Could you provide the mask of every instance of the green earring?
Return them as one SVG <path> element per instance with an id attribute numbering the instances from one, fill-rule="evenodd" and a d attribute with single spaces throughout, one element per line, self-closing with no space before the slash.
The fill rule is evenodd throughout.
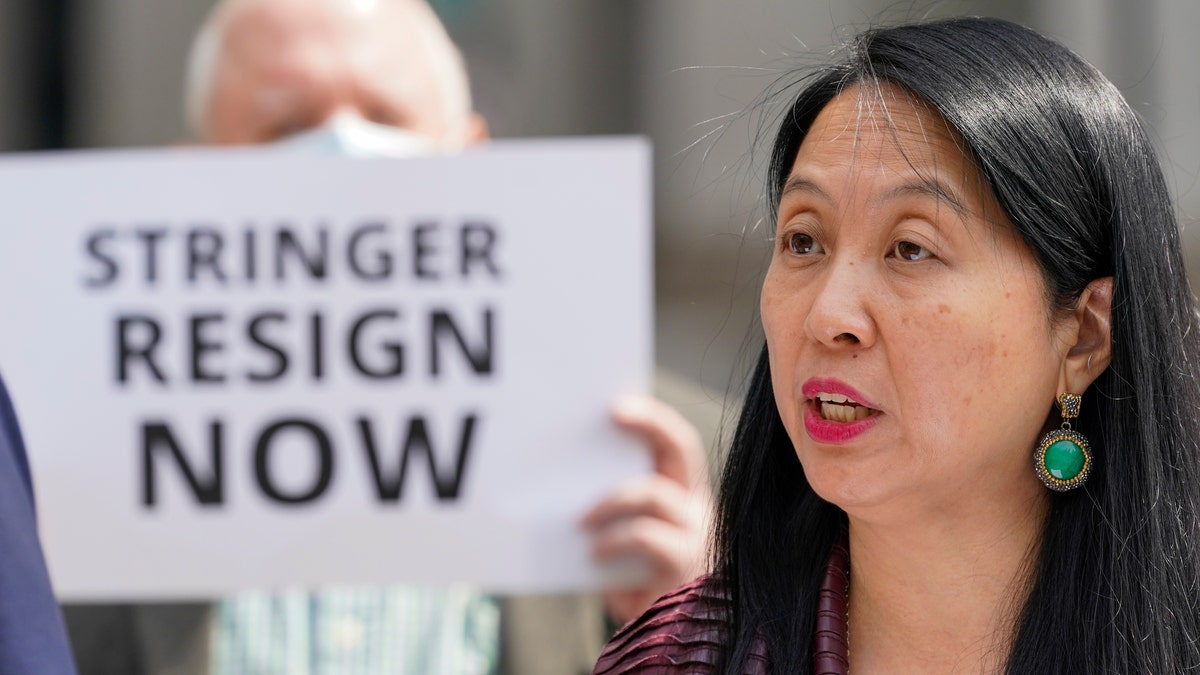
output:
<path id="1" fill-rule="evenodd" d="M 1084 483 L 1090 474 L 1092 463 L 1089 443 L 1083 435 L 1072 429 L 1070 420 L 1078 417 L 1082 398 L 1078 394 L 1064 393 L 1057 397 L 1063 421 L 1060 429 L 1053 430 L 1044 435 L 1034 454 L 1035 471 L 1040 479 L 1049 489 L 1060 492 L 1064 492 L 1078 487 Z"/>

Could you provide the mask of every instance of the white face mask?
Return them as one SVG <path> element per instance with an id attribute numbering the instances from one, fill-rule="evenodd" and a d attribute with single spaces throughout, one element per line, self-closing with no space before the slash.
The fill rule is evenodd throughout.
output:
<path id="1" fill-rule="evenodd" d="M 408 130 L 371 122 L 353 114 L 338 113 L 319 127 L 303 131 L 276 141 L 273 146 L 281 149 L 314 155 L 351 157 L 400 158 L 427 155 L 438 151 L 435 142 L 427 136 Z"/>

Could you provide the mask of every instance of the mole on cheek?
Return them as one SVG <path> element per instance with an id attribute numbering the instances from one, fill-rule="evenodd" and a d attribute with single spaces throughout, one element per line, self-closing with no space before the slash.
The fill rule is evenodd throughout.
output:
<path id="1" fill-rule="evenodd" d="M 939 304 L 938 307 L 939 313 L 943 314 L 947 314 L 951 312 L 951 308 L 945 304 Z"/>

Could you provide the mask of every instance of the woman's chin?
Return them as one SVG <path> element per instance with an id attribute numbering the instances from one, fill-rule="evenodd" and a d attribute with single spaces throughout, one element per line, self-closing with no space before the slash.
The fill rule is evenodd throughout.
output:
<path id="1" fill-rule="evenodd" d="M 819 470 L 805 473 L 815 493 L 824 500 L 833 504 L 849 514 L 862 510 L 869 510 L 886 503 L 899 491 L 894 481 L 895 476 L 849 471 L 842 469 L 831 468 L 827 470 Z"/>

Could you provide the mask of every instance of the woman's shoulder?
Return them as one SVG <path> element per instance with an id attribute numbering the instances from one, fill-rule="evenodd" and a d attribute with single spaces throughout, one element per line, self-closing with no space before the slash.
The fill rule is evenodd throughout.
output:
<path id="1" fill-rule="evenodd" d="M 715 672 L 726 642 L 726 623 L 730 606 L 728 596 L 711 576 L 704 576 L 663 596 L 643 614 L 620 629 L 609 641 L 596 664 L 593 675 L 668 675 L 676 673 L 711 674 Z M 758 675 L 767 673 L 767 661 L 762 645 L 757 643 L 746 666 L 746 675 Z"/>

